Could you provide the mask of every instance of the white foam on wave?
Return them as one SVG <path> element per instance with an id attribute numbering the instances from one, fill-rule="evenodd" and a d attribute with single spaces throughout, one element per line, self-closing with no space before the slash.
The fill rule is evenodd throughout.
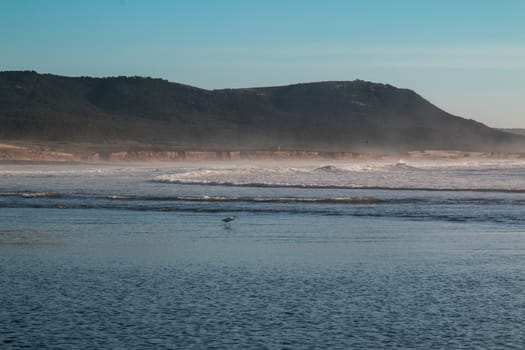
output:
<path id="1" fill-rule="evenodd" d="M 525 177 L 519 174 L 525 173 L 525 164 L 488 162 L 469 163 L 461 162 L 406 162 L 402 160 L 396 162 L 381 162 L 343 163 L 336 166 L 330 164 L 326 165 L 290 167 L 276 166 L 256 167 L 214 168 L 196 168 L 174 173 L 169 172 L 152 178 L 155 182 L 198 184 L 218 184 L 236 186 L 285 186 L 308 187 L 335 187 L 356 188 L 367 187 L 390 188 L 416 188 L 443 189 L 520 190 L 525 189 Z"/>
<path id="2" fill-rule="evenodd" d="M 393 161 L 360 161 L 324 163 L 230 163 L 197 163 L 193 166 L 173 164 L 161 167 L 106 166 L 42 167 L 8 167 L 0 170 L 0 188 L 11 191 L 26 191 L 33 188 L 35 192 L 52 192 L 69 190 L 76 192 L 84 187 L 97 186 L 107 188 L 107 195 L 115 194 L 112 188 L 125 183 L 133 183 L 132 188 L 143 182 L 238 186 L 285 187 L 383 188 L 402 189 L 426 189 L 509 190 L 513 191 L 525 189 L 525 162 L 521 160 L 513 160 L 455 159 L 440 161 L 402 159 Z"/>
<path id="3" fill-rule="evenodd" d="M 58 177 L 67 176 L 77 176 L 100 175 L 113 174 L 118 170 L 114 169 L 94 168 L 70 168 L 66 169 L 54 168 L 48 168 L 42 169 L 38 168 L 24 169 L 17 169 L 19 168 L 11 169 L 0 169 L 0 176 L 22 176 L 45 177 L 49 177 L 54 176 Z"/>

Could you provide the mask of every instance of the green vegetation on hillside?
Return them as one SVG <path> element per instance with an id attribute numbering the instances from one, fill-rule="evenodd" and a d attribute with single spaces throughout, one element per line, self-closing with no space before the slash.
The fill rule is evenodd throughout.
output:
<path id="1" fill-rule="evenodd" d="M 168 145 L 174 147 L 229 149 L 275 148 L 335 150 L 379 150 L 386 151 L 420 149 L 505 150 L 513 151 L 525 149 L 525 138 L 490 128 L 480 123 L 451 115 L 433 105 L 412 91 L 387 85 L 362 81 L 309 83 L 277 87 L 215 90 L 211 91 L 157 79 L 137 77 L 122 77 L 100 78 L 80 77 L 72 78 L 26 71 L 0 72 L 0 138 L 6 140 L 38 140 L 42 141 L 103 143 L 128 142 Z"/>

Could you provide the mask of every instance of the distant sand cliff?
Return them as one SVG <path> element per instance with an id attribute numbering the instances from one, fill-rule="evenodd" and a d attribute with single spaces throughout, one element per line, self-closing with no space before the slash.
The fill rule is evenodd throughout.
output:
<path id="1" fill-rule="evenodd" d="M 354 152 L 337 152 L 294 150 L 234 150 L 230 151 L 200 150 L 172 150 L 166 151 L 154 150 L 101 150 L 97 151 L 79 150 L 74 152 L 61 150 L 43 146 L 35 147 L 27 147 L 4 143 L 0 143 L 0 160 L 41 161 L 86 162 L 169 162 L 196 161 L 226 161 L 249 160 L 350 160 L 377 159 L 395 159 L 400 157 L 416 159 L 454 159 L 470 157 L 476 158 L 502 158 L 525 159 L 525 153 L 468 152 L 444 150 L 429 150 L 413 151 L 401 154 L 362 153 Z"/>

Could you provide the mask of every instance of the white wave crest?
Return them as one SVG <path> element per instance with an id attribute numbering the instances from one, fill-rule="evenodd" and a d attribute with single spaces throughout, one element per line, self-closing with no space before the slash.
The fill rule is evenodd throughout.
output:
<path id="1" fill-rule="evenodd" d="M 500 165 L 496 167 L 492 164 L 459 164 L 459 162 L 438 164 L 429 162 L 413 164 L 402 161 L 395 162 L 343 163 L 336 166 L 332 165 L 287 167 L 279 166 L 255 167 L 215 168 L 196 168 L 159 175 L 153 178 L 153 182 L 240 186 L 276 186 L 354 188 L 414 188 L 443 189 L 520 190 L 525 188 L 524 166 L 506 165 Z M 504 170 L 505 176 L 500 176 Z"/>

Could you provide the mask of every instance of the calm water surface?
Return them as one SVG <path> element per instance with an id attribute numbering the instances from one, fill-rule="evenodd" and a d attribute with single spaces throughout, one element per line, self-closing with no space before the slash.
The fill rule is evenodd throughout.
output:
<path id="1" fill-rule="evenodd" d="M 102 178 L 90 173 L 58 174 L 23 168 L 0 177 L 0 341 L 0 348 L 69 349 L 75 348 L 244 349 L 378 349 L 521 349 L 525 348 L 525 235 L 522 192 L 423 191 L 410 190 L 256 187 L 155 182 L 157 169 L 117 172 Z M 298 203 L 295 198 L 343 198 L 380 198 L 379 203 Z M 219 219 L 234 214 L 241 218 L 227 230 Z M 274 202 L 253 202 L 251 198 L 281 198 Z M 197 196 L 199 200 L 182 200 L 177 196 Z M 170 170 L 162 177 L 181 170 Z M 514 180 L 521 175 L 512 172 Z"/>

